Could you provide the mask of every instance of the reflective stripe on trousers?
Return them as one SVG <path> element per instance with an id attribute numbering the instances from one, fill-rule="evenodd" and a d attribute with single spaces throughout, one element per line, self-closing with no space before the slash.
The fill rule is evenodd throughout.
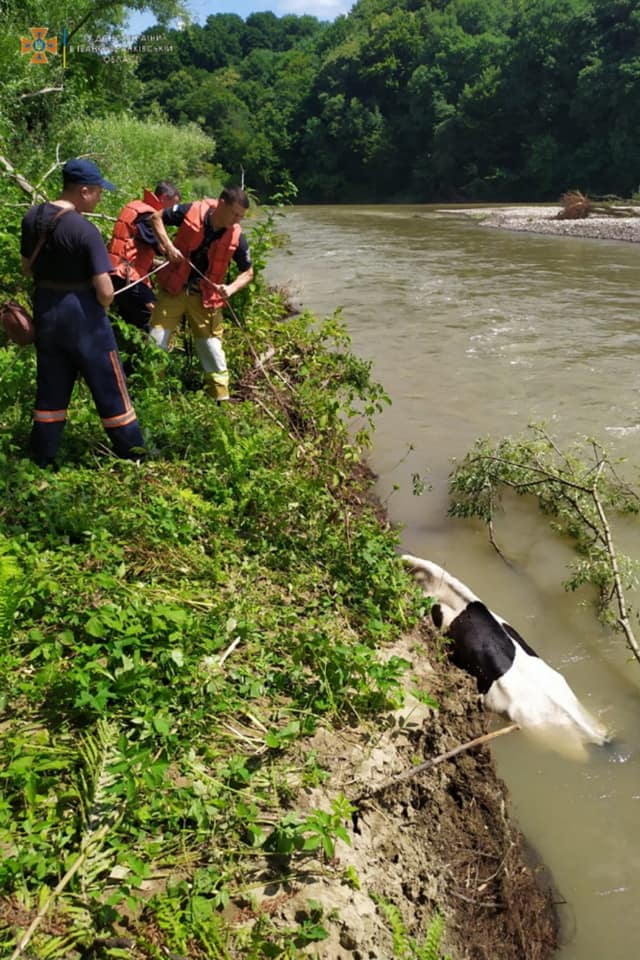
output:
<path id="1" fill-rule="evenodd" d="M 81 375 L 88 385 L 100 417 L 118 456 L 131 457 L 143 448 L 144 442 L 128 393 L 127 386 L 112 328 L 104 309 L 98 303 L 92 290 L 68 292 L 37 289 L 34 298 L 34 313 L 36 328 L 37 378 L 36 401 L 31 439 L 34 455 L 39 462 L 48 462 L 54 458 L 60 443 L 65 423 L 67 410 L 77 375 Z"/>

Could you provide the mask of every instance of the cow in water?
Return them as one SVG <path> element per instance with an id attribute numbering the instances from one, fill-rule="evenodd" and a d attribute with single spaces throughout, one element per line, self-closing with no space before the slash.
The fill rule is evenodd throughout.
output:
<path id="1" fill-rule="evenodd" d="M 543 661 L 510 624 L 487 608 L 470 589 L 435 563 L 407 554 L 402 557 L 426 595 L 435 600 L 430 612 L 435 627 L 452 640 L 450 656 L 455 664 L 476 678 L 478 689 L 490 710 L 506 715 L 524 729 L 550 736 L 554 747 L 568 747 L 572 753 L 584 753 L 584 743 L 604 744 L 609 740 L 606 730 L 579 702 L 563 677 Z M 563 734 L 560 742 L 553 736 L 554 732 Z"/>

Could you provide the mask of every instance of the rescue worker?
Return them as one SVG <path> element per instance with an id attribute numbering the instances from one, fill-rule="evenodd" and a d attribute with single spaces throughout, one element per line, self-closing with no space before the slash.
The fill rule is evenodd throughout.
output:
<path id="1" fill-rule="evenodd" d="M 110 258 L 99 230 L 81 214 L 92 212 L 100 199 L 103 188 L 113 191 L 115 186 L 103 178 L 97 166 L 88 159 L 76 158 L 68 161 L 62 169 L 63 189 L 59 199 L 32 207 L 22 220 L 21 248 L 23 273 L 34 277 L 34 324 L 36 329 L 37 383 L 31 442 L 34 459 L 42 467 L 52 465 L 60 444 L 73 387 L 79 373 L 87 382 L 103 425 L 118 457 L 137 458 L 143 456 L 144 441 L 129 395 L 114 336 L 106 311 L 113 298 Z M 30 258 L 43 234 L 46 238 L 36 259 L 31 263 Z"/>
<path id="2" fill-rule="evenodd" d="M 205 389 L 220 402 L 229 400 L 229 376 L 222 342 L 223 328 L 223 308 L 227 300 L 250 283 L 254 275 L 248 244 L 240 225 L 249 206 L 249 200 L 244 190 L 236 185 L 223 188 L 218 200 L 208 198 L 188 204 L 180 204 L 171 210 L 157 211 L 151 215 L 151 224 L 171 264 L 158 274 L 159 295 L 152 317 L 150 335 L 160 348 L 168 349 L 169 340 L 184 314 L 189 322 L 198 356 L 205 373 Z M 233 259 L 240 271 L 231 284 L 225 282 L 229 265 Z M 178 226 L 173 243 L 169 238 L 165 226 Z"/>
<path id="3" fill-rule="evenodd" d="M 112 279 L 116 294 L 115 305 L 121 317 L 128 323 L 140 329 L 149 330 L 151 314 L 156 301 L 156 296 L 151 284 L 151 278 L 146 276 L 153 268 L 154 255 L 166 252 L 161 249 L 149 222 L 151 214 L 155 211 L 172 207 L 179 202 L 180 196 L 176 187 L 170 181 L 161 181 L 152 193 L 145 188 L 142 200 L 134 200 L 124 206 L 118 216 L 108 248 L 113 268 Z M 117 292 L 135 281 L 140 281 L 122 293 Z"/>

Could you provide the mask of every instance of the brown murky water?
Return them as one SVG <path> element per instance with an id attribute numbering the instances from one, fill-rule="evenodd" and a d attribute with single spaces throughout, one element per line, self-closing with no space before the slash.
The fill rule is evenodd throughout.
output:
<path id="1" fill-rule="evenodd" d="M 544 236 L 484 229 L 452 208 L 401 206 L 296 207 L 282 221 L 291 238 L 290 253 L 279 252 L 268 267 L 271 281 L 289 285 L 297 299 L 321 316 L 341 307 L 356 353 L 373 361 L 374 374 L 394 401 L 378 422 L 371 462 L 379 475 L 378 491 L 394 521 L 404 525 L 403 548 L 443 564 L 514 625 L 545 659 L 562 672 L 585 704 L 617 732 L 615 747 L 593 751 L 586 762 L 573 762 L 529 744 L 518 734 L 499 740 L 494 748 L 499 770 L 511 789 L 514 816 L 553 872 L 564 904 L 560 907 L 565 939 L 559 960 L 629 960 L 640 953 L 640 666 L 628 660 L 621 638 L 598 625 L 586 595 L 566 594 L 561 586 L 572 551 L 549 532 L 542 517 L 522 503 L 512 505 L 497 526 L 498 539 L 514 566 L 507 567 L 488 544 L 484 531 L 468 523 L 447 518 L 447 480 L 453 457 L 462 458 L 477 437 L 521 433 L 530 421 L 543 421 L 561 442 L 587 433 L 627 460 L 626 474 L 636 480 L 640 463 L 640 245 Z M 620 531 L 626 550 L 640 559 L 640 527 L 630 524 Z M 412 475 L 424 476 L 433 489 L 419 498 L 413 495 Z"/>

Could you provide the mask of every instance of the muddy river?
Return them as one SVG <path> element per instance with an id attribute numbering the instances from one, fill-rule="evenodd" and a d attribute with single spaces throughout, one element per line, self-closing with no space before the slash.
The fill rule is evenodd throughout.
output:
<path id="1" fill-rule="evenodd" d="M 492 608 L 507 618 L 548 662 L 561 671 L 586 705 L 617 733 L 614 748 L 595 751 L 579 763 L 528 743 L 519 733 L 495 742 L 497 769 L 510 788 L 515 819 L 553 873 L 558 888 L 564 941 L 558 960 L 627 960 L 640 954 L 640 667 L 629 660 L 622 638 L 597 623 L 588 593 L 568 594 L 561 587 L 573 552 L 550 532 L 543 517 L 523 502 L 512 503 L 497 524 L 497 536 L 512 565 L 507 566 L 492 548 L 481 526 L 447 518 L 447 480 L 454 458 L 462 458 L 477 437 L 521 434 L 530 422 L 544 422 L 561 444 L 586 433 L 626 460 L 624 471 L 637 482 L 640 462 L 640 244 L 511 233 L 479 226 L 454 208 L 418 206 L 295 207 L 282 221 L 290 239 L 289 251 L 275 254 L 268 267 L 270 281 L 289 285 L 294 297 L 322 317 L 340 307 L 356 353 L 372 361 L 374 376 L 383 384 L 393 403 L 379 418 L 371 461 L 379 476 L 378 491 L 393 521 L 403 525 L 403 548 L 438 562 L 470 586 Z M 625 550 L 640 559 L 640 520 L 618 529 Z M 418 474 L 431 488 L 421 496 L 414 495 L 412 477 Z"/>

